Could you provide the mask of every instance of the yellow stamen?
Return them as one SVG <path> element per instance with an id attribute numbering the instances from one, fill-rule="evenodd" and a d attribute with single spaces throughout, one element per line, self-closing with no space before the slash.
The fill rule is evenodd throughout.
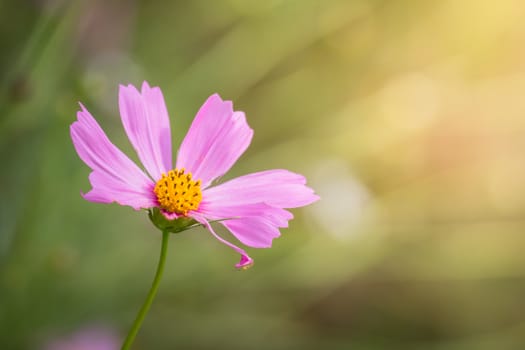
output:
<path id="1" fill-rule="evenodd" d="M 154 190 L 161 208 L 165 209 L 166 211 L 181 214 L 186 216 L 189 210 L 197 210 L 202 199 L 202 193 L 200 188 L 201 182 L 200 180 L 194 181 L 190 172 L 186 173 L 184 168 L 180 169 L 174 169 L 169 171 L 168 174 L 162 174 L 162 178 L 158 180 L 154 188 Z"/>

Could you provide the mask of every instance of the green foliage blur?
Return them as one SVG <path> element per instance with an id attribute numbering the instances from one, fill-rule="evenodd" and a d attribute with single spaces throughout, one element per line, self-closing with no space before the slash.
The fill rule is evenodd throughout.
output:
<path id="1" fill-rule="evenodd" d="M 149 82 L 163 89 L 170 115 L 175 150 L 184 136 L 197 109 L 215 91 L 243 111 L 256 133 L 252 145 L 225 178 L 272 168 L 286 168 L 304 174 L 322 199 L 311 207 L 293 210 L 295 218 L 270 250 L 248 249 L 256 264 L 249 271 L 234 271 L 238 256 L 200 228 L 171 237 L 166 272 L 158 295 L 133 349 L 251 349 L 460 350 L 525 349 L 525 4 L 518 0 L 484 1 L 349 0 L 103 1 L 2 0 L 0 12 L 0 350 L 49 349 L 46 344 L 96 325 L 124 337 L 151 283 L 159 254 L 160 236 L 145 214 L 123 206 L 88 203 L 79 194 L 89 190 L 88 169 L 75 153 L 68 132 L 81 100 L 115 143 L 136 160 L 120 122 L 117 101 L 118 84 Z"/>

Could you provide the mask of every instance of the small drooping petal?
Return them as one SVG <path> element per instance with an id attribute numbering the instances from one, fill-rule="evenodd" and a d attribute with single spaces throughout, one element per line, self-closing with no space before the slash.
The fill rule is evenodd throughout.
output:
<path id="1" fill-rule="evenodd" d="M 152 207 L 156 205 L 155 199 L 152 194 L 153 183 L 138 166 L 134 163 L 111 142 L 95 120 L 81 103 L 81 110 L 77 112 L 77 121 L 71 125 L 70 132 L 74 146 L 79 156 L 93 171 L 89 178 L 93 189 L 85 195 L 86 199 L 95 202 L 109 203 L 114 201 L 124 205 L 128 205 L 136 209 Z"/>
<path id="2" fill-rule="evenodd" d="M 194 219 L 206 227 L 214 237 L 222 243 L 228 246 L 234 250 L 241 255 L 240 261 L 234 266 L 237 268 L 246 268 L 250 267 L 253 263 L 253 259 L 242 249 L 224 239 L 218 235 L 205 217 L 196 213 L 195 212 L 192 216 Z"/>
<path id="3" fill-rule="evenodd" d="M 231 101 L 223 101 L 217 93 L 208 98 L 197 114 L 179 150 L 176 168 L 184 168 L 192 173 L 194 178 L 202 180 L 202 187 L 206 188 L 212 181 L 226 173 L 243 153 L 250 144 L 254 131 L 248 126 L 244 113 L 240 112 L 234 112 Z"/>
<path id="4" fill-rule="evenodd" d="M 305 185 L 306 179 L 301 175 L 286 170 L 278 169 L 249 174 L 236 178 L 216 186 L 206 189 L 203 194 L 206 201 L 214 203 L 226 203 L 233 206 L 254 203 L 265 203 L 274 207 L 287 208 L 293 208 L 307 205 L 312 203 L 319 199 L 312 189 Z"/>
<path id="5" fill-rule="evenodd" d="M 240 260 L 239 263 L 236 264 L 235 267 L 238 268 L 246 269 L 252 266 L 254 262 L 250 257 L 246 255 L 242 255 Z"/>
<path id="6" fill-rule="evenodd" d="M 169 220 L 175 220 L 184 216 L 181 214 L 179 214 L 175 212 L 170 212 L 163 209 L 161 209 L 161 212 L 164 217 Z"/>
<path id="7" fill-rule="evenodd" d="M 119 96 L 119 106 L 122 122 L 129 139 L 137 153 L 142 163 L 152 178 L 156 180 L 160 179 L 162 173 L 166 173 L 172 169 L 172 151 L 170 125 L 168 114 L 162 92 L 158 87 L 151 88 L 145 81 L 140 92 L 132 85 L 124 86 L 120 85 Z"/>

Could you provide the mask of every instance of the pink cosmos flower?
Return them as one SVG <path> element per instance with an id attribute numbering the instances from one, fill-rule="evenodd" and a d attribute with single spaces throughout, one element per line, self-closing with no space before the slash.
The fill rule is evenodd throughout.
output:
<path id="1" fill-rule="evenodd" d="M 44 346 L 43 350 L 115 350 L 119 349 L 119 344 L 120 340 L 118 335 L 110 329 L 98 326 L 99 327 L 93 327 L 85 328 L 67 336 L 54 339 Z"/>
<path id="2" fill-rule="evenodd" d="M 213 185 L 213 181 L 225 174 L 249 146 L 253 135 L 243 112 L 234 111 L 232 101 L 223 101 L 218 94 L 211 95 L 198 112 L 178 151 L 175 168 L 172 163 L 172 147 L 169 117 L 161 90 L 144 82 L 140 92 L 132 85 L 119 87 L 119 106 L 122 122 L 127 135 L 147 173 L 140 168 L 112 143 L 86 108 L 81 104 L 77 116 L 77 121 L 71 125 L 70 130 L 74 146 L 79 156 L 92 170 L 89 178 L 92 189 L 83 196 L 86 200 L 101 203 L 115 202 L 137 209 L 160 210 L 168 220 L 190 218 L 203 225 L 220 241 L 241 254 L 241 258 L 236 267 L 248 267 L 254 262 L 244 250 L 220 237 L 210 225 L 210 221 L 218 221 L 246 246 L 257 248 L 269 248 L 274 238 L 280 236 L 279 228 L 287 227 L 293 215 L 285 209 L 305 206 L 319 199 L 309 187 L 305 186 L 306 180 L 302 175 L 280 169 L 263 171 L 239 177 L 221 184 Z"/>

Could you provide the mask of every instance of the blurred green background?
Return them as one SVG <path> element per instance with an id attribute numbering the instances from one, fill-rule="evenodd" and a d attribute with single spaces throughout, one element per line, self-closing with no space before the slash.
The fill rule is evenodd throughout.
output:
<path id="1" fill-rule="evenodd" d="M 147 81 L 163 89 L 172 123 L 174 147 L 178 146 L 199 106 L 214 92 L 234 101 L 236 109 L 245 111 L 255 134 L 252 146 L 225 178 L 271 168 L 287 168 L 304 174 L 323 200 L 309 207 L 293 211 L 296 218 L 269 250 L 248 249 L 256 264 L 248 271 L 234 271 L 238 256 L 200 228 L 171 238 L 167 269 L 158 295 L 133 349 L 415 349 L 446 350 L 525 349 L 525 4 L 518 0 L 411 1 L 367 0 L 175 1 L 2 1 L 0 8 L 0 349 L 51 349 L 55 339 L 69 339 L 83 330 L 98 326 L 118 338 L 125 335 L 149 287 L 157 261 L 161 238 L 144 213 L 116 205 L 99 205 L 82 200 L 79 192 L 89 190 L 88 169 L 77 156 L 70 141 L 69 127 L 82 100 L 114 142 L 136 160 L 121 125 L 117 105 L 118 84 Z"/>

